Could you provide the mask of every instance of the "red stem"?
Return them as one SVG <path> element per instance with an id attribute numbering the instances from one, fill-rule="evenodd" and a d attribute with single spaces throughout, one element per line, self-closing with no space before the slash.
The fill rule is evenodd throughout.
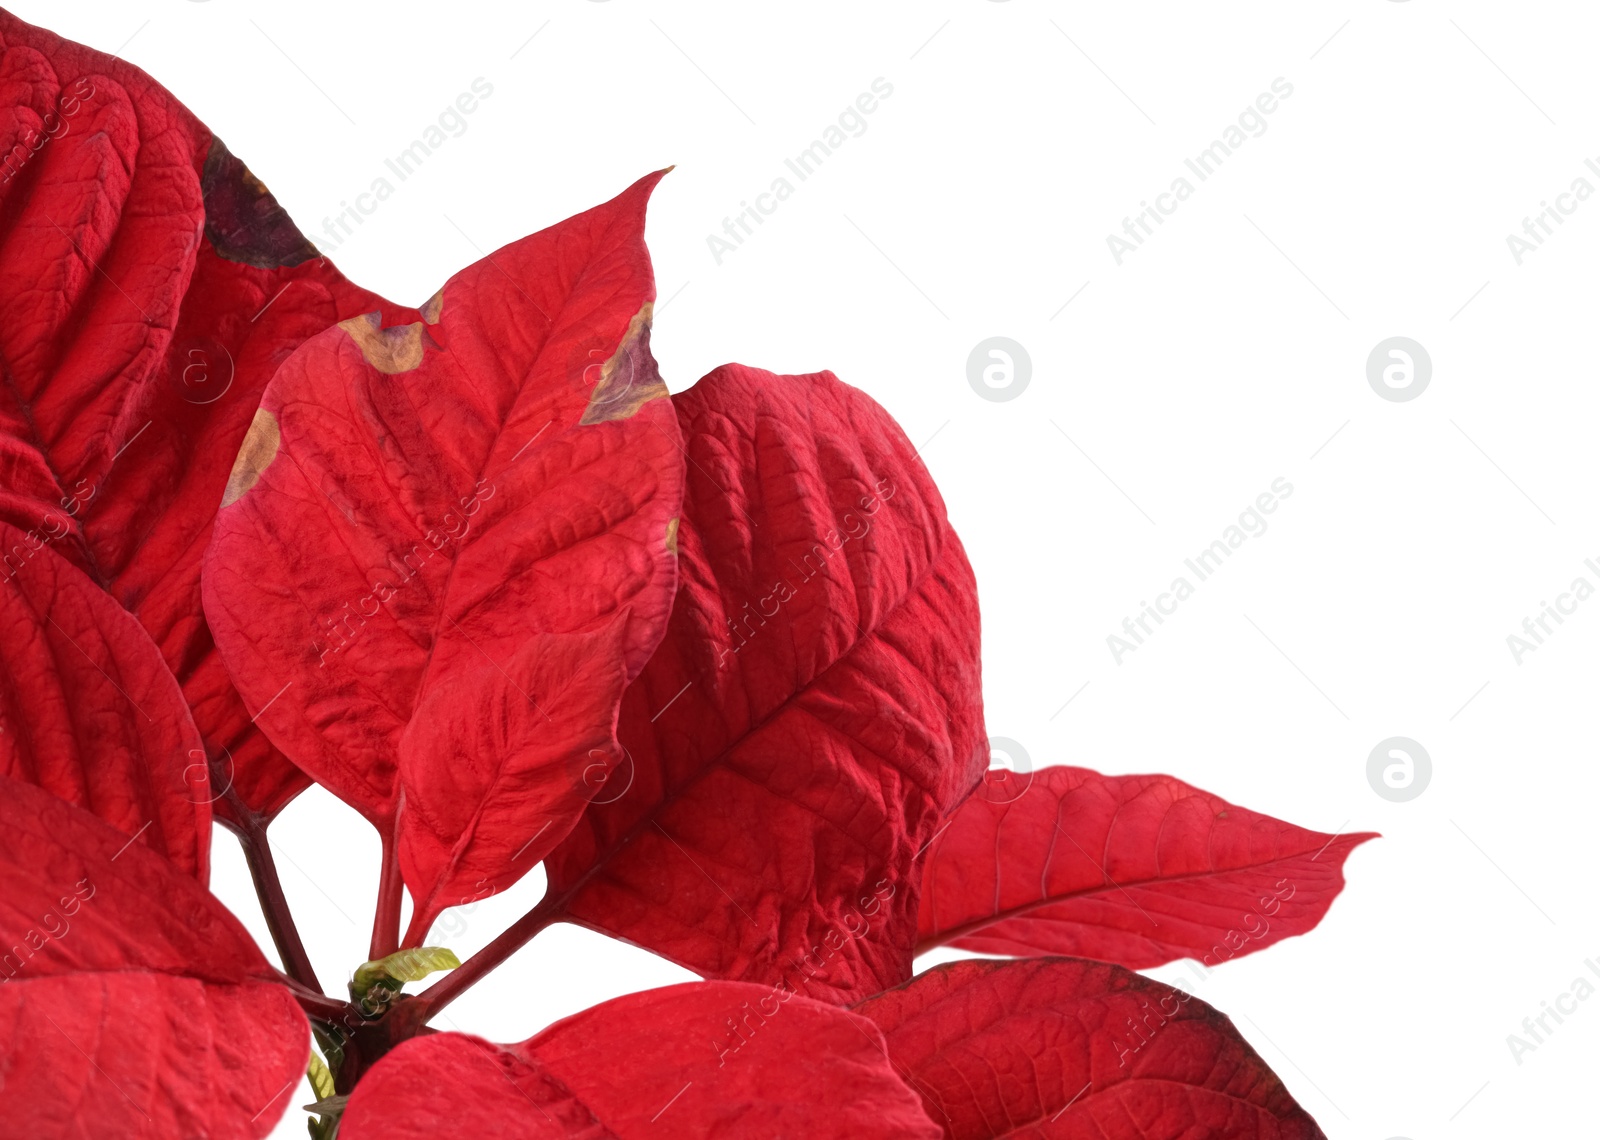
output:
<path id="1" fill-rule="evenodd" d="M 548 926 L 566 917 L 567 906 L 583 887 L 607 865 L 613 857 L 633 840 L 635 832 L 631 830 L 615 842 L 557 896 L 547 887 L 547 894 L 536 906 L 465 962 L 403 1006 L 408 1025 L 422 1027 L 462 993 L 503 962 Z"/>
<path id="2" fill-rule="evenodd" d="M 399 947 L 403 881 L 399 867 L 395 839 L 395 825 L 392 817 L 380 829 L 382 845 L 382 866 L 373 928 L 368 959 L 377 960 L 394 953 Z"/>
<path id="3" fill-rule="evenodd" d="M 338 1025 L 365 1020 L 353 1004 L 309 989 L 288 975 L 280 974 L 278 978 L 290 992 L 305 1013 L 309 1016 Z"/>
<path id="4" fill-rule="evenodd" d="M 321 987 L 290 912 L 272 854 L 263 817 L 246 806 L 231 786 L 225 794 L 238 822 L 227 821 L 240 840 L 269 931 L 288 976 L 312 992 L 321 994 Z"/>
<path id="5" fill-rule="evenodd" d="M 484 975 L 502 963 L 544 929 L 564 916 L 565 896 L 554 899 L 547 897 L 464 963 L 414 998 L 409 1012 L 416 1024 L 421 1025 L 430 1020 Z"/>

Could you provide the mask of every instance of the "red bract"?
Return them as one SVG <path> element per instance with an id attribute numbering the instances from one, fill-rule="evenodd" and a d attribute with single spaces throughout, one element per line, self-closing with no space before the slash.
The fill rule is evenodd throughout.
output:
<path id="1" fill-rule="evenodd" d="M 1324 1135 L 1224 1016 L 1194 997 L 1110 965 L 1060 957 L 1013 962 L 972 961 L 947 964 L 855 1007 L 883 1028 L 891 1061 L 921 1095 L 929 1113 L 951 1140 L 1030 1136 L 1048 1140 L 1138 1140 L 1225 1137 L 1235 1140 L 1319 1140 Z"/>
<path id="2" fill-rule="evenodd" d="M 1047 767 L 1033 774 L 1031 785 L 1012 802 L 1013 791 L 970 797 L 930 849 L 925 866 L 918 951 L 944 944 L 978 952 L 1004 955 L 1065 954 L 1119 963 L 1131 969 L 1148 968 L 1188 956 L 1212 966 L 1314 928 L 1343 887 L 1342 865 L 1348 853 L 1374 834 L 1325 835 L 1249 811 L 1166 776 L 1105 776 L 1079 768 Z"/>
<path id="3" fill-rule="evenodd" d="M 689 469 L 678 546 L 682 580 L 665 641 L 624 700 L 618 733 L 633 762 L 550 860 L 550 894 L 579 922 L 640 944 L 708 976 L 795 984 L 814 997 L 847 1002 L 909 978 L 919 886 L 915 862 L 946 814 L 971 788 L 988 762 L 982 725 L 975 590 L 970 568 L 935 487 L 907 439 L 882 408 L 829 373 L 787 377 L 729 364 L 676 398 Z"/>
<path id="4" fill-rule="evenodd" d="M 199 603 L 200 561 L 227 475 L 268 378 L 289 351 L 336 320 L 379 307 L 401 320 L 406 313 L 351 285 L 302 237 L 258 180 L 172 96 L 131 65 L 67 42 L 0 11 L 0 312 L 0 348 L 8 380 L 0 390 L 0 516 L 26 537 L 7 540 L 0 575 L 27 574 L 30 547 L 46 541 L 137 616 L 180 681 L 211 756 L 248 805 L 270 816 L 306 783 L 260 735 L 218 661 Z"/>
<path id="5" fill-rule="evenodd" d="M 343 1140 L 479 1140 L 483 1138 L 594 1138 L 701 1137 L 717 1140 L 795 1136 L 816 1140 L 934 1140 L 941 1135 L 889 1061 L 880 1032 L 863 1017 L 780 988 L 728 982 L 693 983 L 625 996 L 576 1015 L 515 1046 L 499 1046 L 455 1032 L 410 1040 L 381 1061 L 352 1096 L 339 1134 Z M 452 1090 L 448 1100 L 437 1095 L 440 1086 Z"/>
<path id="6" fill-rule="evenodd" d="M 623 686 L 641 669 L 664 629 L 676 574 L 672 542 L 682 483 L 676 421 L 648 349 L 653 277 L 643 243 L 644 206 L 660 174 L 643 179 L 612 202 L 513 244 L 453 277 L 413 324 L 384 328 L 376 315 L 353 318 L 311 340 L 285 362 L 268 388 L 224 493 L 205 575 L 206 608 L 233 676 L 252 704 L 268 705 L 259 722 L 300 766 L 398 840 L 400 864 L 418 906 L 407 944 L 417 944 L 442 908 L 504 888 L 532 867 L 570 830 L 587 801 L 584 770 L 617 764 L 613 727 Z"/>
<path id="7" fill-rule="evenodd" d="M 175 679 L 137 621 L 51 547 L 30 550 L 27 566 L 0 587 L 0 740 L 0 774 L 27 781 L 93 813 L 204 882 L 207 876 L 211 834 L 211 796 L 205 752 Z M 0 541 L 29 548 L 13 526 L 0 522 Z"/>
<path id="8" fill-rule="evenodd" d="M 648 349 L 654 278 L 644 244 L 645 205 L 661 174 L 457 273 L 421 310 L 399 309 L 344 281 L 218 140 L 141 71 L 0 16 L 0 667 L 0 1131 L 30 1136 L 263 1136 L 294 1095 L 313 1034 L 314 1137 L 440 1138 L 1094 1137 L 1098 1140 L 1310 1140 L 1322 1134 L 1222 1015 L 1128 970 L 1192 955 L 1211 965 L 1314 927 L 1342 887 L 1345 857 L 1369 835 L 1329 836 L 1243 810 L 1169 778 L 1044 768 L 1029 786 L 986 784 L 976 582 L 929 474 L 886 411 L 828 373 L 786 377 L 729 364 L 670 400 Z M 651 949 L 712 979 L 609 1001 L 508 1047 L 429 1028 L 430 1019 L 555 921 L 573 921 Z M 350 998 L 323 996 L 275 874 L 265 827 L 310 774 L 379 827 L 385 849 L 370 962 L 335 964 Z M 544 860 L 550 884 L 542 902 L 466 962 L 423 942 L 440 911 L 504 888 Z M 204 883 L 213 806 L 239 833 L 285 973 L 274 970 Z M 1004 955 L 1069 952 L 1081 957 L 955 963 L 910 980 L 913 954 L 939 944 Z M 562 982 L 518 975 L 502 993 Z M 406 887 L 415 905 L 404 940 L 398 922 Z M 419 995 L 404 986 L 454 968 Z"/>
<path id="9" fill-rule="evenodd" d="M 68 1136 L 259 1137 L 270 1131 L 306 1062 L 307 1021 L 241 926 L 204 888 L 160 857 L 81 810 L 31 786 L 0 777 L 0 927 L 8 938 L 0 954 L 0 1024 L 6 1051 L 0 1084 L 0 1119 L 8 1136 Z"/>

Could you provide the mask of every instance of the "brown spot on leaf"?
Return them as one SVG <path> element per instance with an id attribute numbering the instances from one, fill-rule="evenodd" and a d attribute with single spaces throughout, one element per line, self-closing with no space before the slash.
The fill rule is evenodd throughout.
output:
<path id="1" fill-rule="evenodd" d="M 621 343 L 613 354 L 603 365 L 580 424 L 589 425 L 632 417 L 646 402 L 669 395 L 649 347 L 652 304 L 647 303 L 631 320 Z"/>
<path id="2" fill-rule="evenodd" d="M 264 408 L 258 408 L 241 446 L 227 482 L 221 504 L 224 509 L 237 500 L 257 482 L 261 474 L 273 461 L 279 449 L 280 433 L 277 419 Z"/>
<path id="3" fill-rule="evenodd" d="M 338 327 L 344 330 L 358 346 L 367 362 L 381 373 L 396 374 L 414 370 L 422 361 L 425 348 L 438 347 L 422 322 L 381 328 L 381 313 L 372 312 L 338 322 Z"/>
<path id="4" fill-rule="evenodd" d="M 675 555 L 678 553 L 678 543 L 677 539 L 680 519 L 674 516 L 667 524 L 665 543 L 667 551 Z"/>
<path id="5" fill-rule="evenodd" d="M 260 268 L 290 267 L 320 255 L 310 241 L 306 239 L 269 191 L 221 141 L 214 137 L 202 171 L 201 184 L 205 215 L 205 234 L 219 257 Z"/>
<path id="6" fill-rule="evenodd" d="M 437 325 L 442 314 L 442 287 L 421 307 L 419 311 L 425 322 L 430 325 Z"/>

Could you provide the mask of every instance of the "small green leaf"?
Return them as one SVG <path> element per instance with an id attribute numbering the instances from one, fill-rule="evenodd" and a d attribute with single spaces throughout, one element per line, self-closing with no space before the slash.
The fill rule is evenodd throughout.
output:
<path id="1" fill-rule="evenodd" d="M 334 1077 L 318 1052 L 314 1050 L 310 1053 L 307 1074 L 311 1085 L 319 1101 L 335 1095 Z"/>
<path id="2" fill-rule="evenodd" d="M 384 958 L 366 962 L 356 970 L 351 985 L 352 992 L 364 1012 L 374 1016 L 406 982 L 418 981 L 437 971 L 458 968 L 461 963 L 451 950 L 440 947 L 421 947 L 401 950 Z"/>
<path id="3" fill-rule="evenodd" d="M 374 984 L 387 980 L 401 983 L 419 981 L 436 971 L 458 968 L 461 963 L 451 950 L 439 946 L 400 950 L 384 958 L 366 962 L 355 971 L 354 984 L 359 992 Z"/>

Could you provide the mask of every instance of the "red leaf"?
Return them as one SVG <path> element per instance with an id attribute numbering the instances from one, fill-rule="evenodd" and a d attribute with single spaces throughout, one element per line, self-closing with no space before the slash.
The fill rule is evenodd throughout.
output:
<path id="1" fill-rule="evenodd" d="M 1319 1140 L 1324 1135 L 1226 1017 L 1200 1000 L 1112 965 L 1057 958 L 1010 962 L 964 961 L 942 966 L 855 1008 L 882 1027 L 893 1064 L 922 1096 L 928 1114 L 952 1140 L 1026 1136 L 1062 1140 Z"/>
<path id="2" fill-rule="evenodd" d="M 1348 853 L 1375 834 L 1326 835 L 1241 808 L 1167 776 L 1108 776 L 1073 767 L 1046 767 L 1034 773 L 1024 792 L 977 793 L 963 805 L 928 853 L 919 921 L 919 953 L 942 943 L 981 953 L 1013 955 L 1068 954 L 1144 969 L 1187 956 L 1214 965 L 1314 928 L 1343 887 L 1342 865 Z"/>
<path id="3" fill-rule="evenodd" d="M 509 886 L 565 834 L 586 803 L 582 767 L 615 754 L 612 732 L 622 687 L 643 665 L 663 631 L 676 573 L 668 526 L 679 510 L 682 468 L 675 419 L 648 348 L 653 279 L 643 241 L 644 209 L 660 173 L 643 179 L 612 201 L 507 247 L 453 277 L 414 324 L 381 329 L 377 317 L 351 319 L 311 340 L 286 362 L 269 387 L 228 484 L 205 569 L 205 605 L 231 673 L 252 706 L 271 705 L 258 721 L 297 763 L 387 832 L 397 818 L 401 867 L 418 906 L 408 943 L 419 941 L 441 908 Z"/>
<path id="4" fill-rule="evenodd" d="M 8 939 L 0 949 L 0 1113 L 7 1134 L 43 1137 L 117 1136 L 260 1137 L 270 1132 L 306 1062 L 309 1044 L 307 1020 L 238 922 L 194 880 L 92 816 L 35 787 L 0 777 L 0 927 Z"/>
<path id="5" fill-rule="evenodd" d="M 504 1047 L 454 1032 L 410 1039 L 384 1058 L 356 1085 L 340 1127 L 343 1140 L 468 1140 L 581 1137 L 591 1140 L 678 1136 L 725 1140 L 804 1136 L 810 1140 L 929 1140 L 940 1135 L 886 1059 L 880 1035 L 870 1022 L 839 1008 L 797 996 L 792 990 L 725 982 L 680 985 L 617 998 L 558 1023 L 527 1041 Z"/>
<path id="6" fill-rule="evenodd" d="M 689 458 L 683 523 L 678 531 L 682 579 L 666 639 L 623 701 L 618 734 L 631 756 L 549 862 L 551 911 L 653 950 L 707 976 L 805 985 L 812 996 L 847 1001 L 909 978 L 919 884 L 912 867 L 946 811 L 970 789 L 986 764 L 979 679 L 977 602 L 971 571 L 936 489 L 907 439 L 882 408 L 829 373 L 790 377 L 730 364 L 675 399 Z"/>
<path id="7" fill-rule="evenodd" d="M 291 1101 L 308 1053 L 307 1023 L 287 989 L 261 982 L 218 986 L 166 975 L 108 972 L 38 980 L 0 987 L 0 1034 L 6 1042 L 6 1085 L 0 1089 L 0 1116 L 15 1135 L 33 1138 L 100 1136 L 265 1137 Z"/>
<path id="8" fill-rule="evenodd" d="M 351 285 L 305 241 L 262 185 L 173 97 L 136 68 L 0 13 L 0 312 L 0 349 L 8 381 L 0 393 L 0 517 L 35 539 L 43 537 L 139 618 L 182 685 L 208 747 L 248 804 L 271 815 L 307 781 L 261 737 L 218 661 L 200 609 L 199 561 L 231 463 L 269 376 L 294 346 L 340 319 L 381 306 L 375 296 Z M 7 573 L 26 560 L 17 545 L 7 544 Z"/>
<path id="9" fill-rule="evenodd" d="M 0 583 L 0 774 L 27 781 L 87 810 L 205 882 L 212 829 L 206 753 L 179 688 L 147 635 L 132 616 L 48 545 L 35 548 L 14 526 L 0 521 L 0 544 L 25 551 L 28 561 Z"/>

